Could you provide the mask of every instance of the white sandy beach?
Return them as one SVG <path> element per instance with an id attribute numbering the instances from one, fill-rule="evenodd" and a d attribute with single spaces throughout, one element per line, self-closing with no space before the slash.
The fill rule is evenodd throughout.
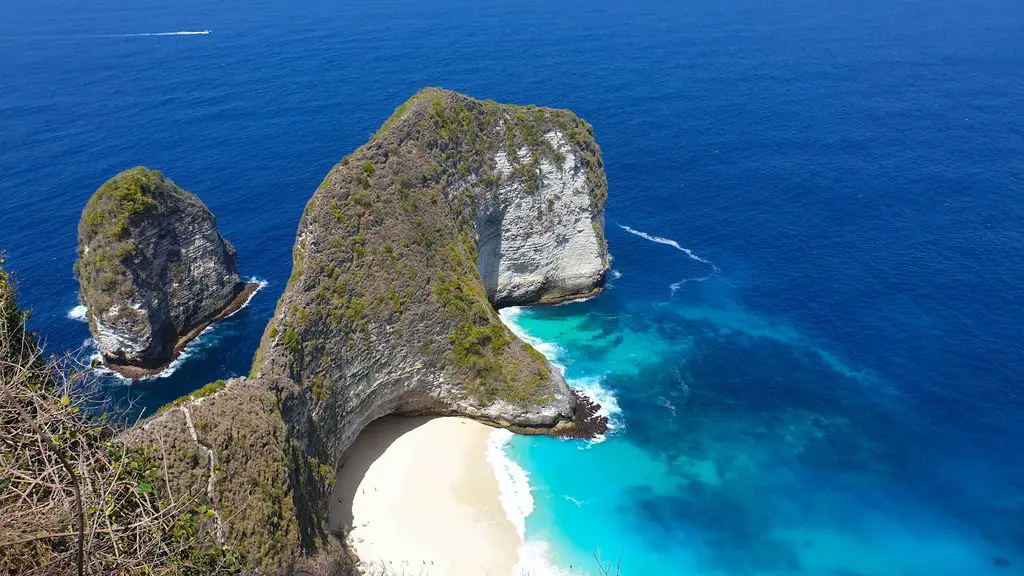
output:
<path id="1" fill-rule="evenodd" d="M 513 524 L 507 518 L 499 500 L 499 486 L 493 469 L 486 459 L 487 442 L 492 428 L 465 418 L 418 418 L 386 417 L 369 425 L 349 450 L 339 471 L 331 502 L 330 523 L 332 531 L 352 527 L 347 533 L 353 548 L 364 563 L 383 564 L 393 569 L 393 574 L 451 576 L 509 576 L 515 566 L 520 539 Z"/>

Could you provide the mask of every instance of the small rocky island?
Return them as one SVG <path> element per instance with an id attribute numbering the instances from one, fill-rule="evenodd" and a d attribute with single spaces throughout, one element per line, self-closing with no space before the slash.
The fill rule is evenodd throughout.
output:
<path id="1" fill-rule="evenodd" d="M 595 403 L 569 387 L 557 369 L 502 323 L 495 309 L 508 305 L 553 304 L 598 294 L 610 264 L 602 221 L 607 188 L 600 151 L 589 125 L 567 110 L 497 104 L 438 89 L 425 89 L 397 109 L 373 138 L 331 169 L 304 209 L 294 247 L 292 274 L 257 351 L 249 378 L 218 382 L 172 404 L 131 433 L 135 443 L 164 460 L 169 490 L 197 494 L 210 508 L 208 521 L 219 540 L 267 574 L 316 565 L 335 545 L 326 524 L 331 482 L 342 456 L 365 426 L 384 415 L 461 415 L 523 433 L 586 437 L 604 432 L 607 424 Z M 143 295 L 176 289 L 169 264 L 154 267 L 141 282 L 119 282 L 134 277 L 118 268 L 99 302 L 92 299 L 101 268 L 90 262 L 82 275 L 84 300 L 109 333 L 114 325 L 128 343 L 109 337 L 111 356 L 143 357 L 155 331 L 141 320 L 121 321 L 123 309 L 150 310 Z M 233 266 L 221 267 L 217 242 L 211 218 L 201 246 L 194 270 L 212 270 L 208 289 L 190 286 L 192 297 L 209 299 L 210 308 L 192 312 L 198 320 L 235 296 Z M 128 195 L 104 210 L 144 214 L 149 205 Z M 83 263 L 94 253 L 92 223 L 83 218 Z"/>
<path id="2" fill-rule="evenodd" d="M 132 379 L 157 373 L 173 360 L 185 345 L 211 323 L 237 310 L 257 287 L 241 282 L 236 266 L 236 251 L 217 231 L 215 217 L 196 196 L 180 188 L 158 171 L 137 167 L 118 174 L 102 185 L 90 198 L 81 217 L 78 234 L 78 259 L 75 270 L 80 283 L 80 300 L 87 309 L 90 330 L 106 366 Z"/>

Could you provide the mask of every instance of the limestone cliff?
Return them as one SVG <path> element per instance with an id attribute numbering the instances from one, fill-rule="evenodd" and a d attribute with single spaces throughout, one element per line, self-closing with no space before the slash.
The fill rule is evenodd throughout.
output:
<path id="1" fill-rule="evenodd" d="M 554 430 L 571 425 L 576 401 L 562 378 L 539 353 L 513 336 L 499 320 L 493 305 L 556 301 L 593 294 L 599 290 L 609 263 L 601 226 L 606 187 L 599 151 L 588 125 L 569 111 L 486 103 L 449 91 L 428 88 L 400 107 L 373 139 L 334 168 L 311 199 L 300 222 L 292 277 L 264 338 L 253 374 L 295 384 L 283 393 L 285 418 L 303 427 L 302 437 L 317 454 L 336 459 L 365 424 L 388 413 L 462 414 L 521 430 Z"/>
<path id="2" fill-rule="evenodd" d="M 292 275 L 261 341 L 249 379 L 231 381 L 205 398 L 184 399 L 138 432 L 140 442 L 164 446 L 172 436 L 206 456 L 170 468 L 209 477 L 208 500 L 215 506 L 224 540 L 270 573 L 293 565 L 295 549 L 311 552 L 328 542 L 325 523 L 330 479 L 345 450 L 367 423 L 387 414 L 459 414 L 529 434 L 584 435 L 604 430 L 595 406 L 569 388 L 559 373 L 533 348 L 516 338 L 501 322 L 494 307 L 511 304 L 556 302 L 598 293 L 608 266 L 602 216 L 607 187 L 599 150 L 589 125 L 567 110 L 502 105 L 436 89 L 426 89 L 400 107 L 373 138 L 333 168 L 309 201 L 299 224 Z"/>
<path id="3" fill-rule="evenodd" d="M 218 233 L 214 216 L 198 198 L 178 187 L 159 172 L 137 167 L 119 174 L 102 185 L 89 200 L 79 224 L 79 259 L 75 267 L 80 283 L 80 299 L 87 308 L 90 329 L 100 351 L 108 365 L 134 376 L 158 369 L 172 359 L 178 347 L 238 301 L 245 288 L 236 270 L 235 249 Z"/>
<path id="4" fill-rule="evenodd" d="M 496 152 L 483 167 L 485 184 L 491 188 L 478 196 L 475 227 L 478 245 L 478 268 L 491 302 L 497 307 L 537 303 L 555 303 L 595 293 L 601 287 L 608 268 L 608 254 L 603 235 L 603 210 L 606 187 L 598 148 L 592 139 L 589 126 L 564 111 L 505 107 L 503 111 L 511 118 L 499 119 L 493 130 L 517 130 L 524 139 Z M 522 122 L 518 128 L 506 126 Z"/>

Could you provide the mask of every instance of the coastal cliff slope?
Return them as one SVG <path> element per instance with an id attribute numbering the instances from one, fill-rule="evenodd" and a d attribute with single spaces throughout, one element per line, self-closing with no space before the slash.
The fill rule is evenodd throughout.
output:
<path id="1" fill-rule="evenodd" d="M 599 293 L 609 261 L 602 229 L 606 184 L 599 150 L 589 126 L 569 111 L 495 104 L 438 89 L 426 89 L 401 106 L 370 141 L 334 167 L 311 198 L 300 221 L 293 257 L 293 272 L 263 337 L 249 378 L 216 383 L 173 404 L 132 433 L 133 440 L 150 449 L 178 445 L 166 458 L 173 476 L 208 478 L 205 494 L 224 542 L 266 573 L 289 572 L 332 545 L 326 524 L 331 481 L 344 453 L 367 424 L 387 414 L 461 415 L 524 433 L 582 436 L 603 432 L 606 424 L 594 403 L 568 387 L 559 372 L 538 351 L 516 338 L 502 323 L 494 307 L 522 303 L 552 303 Z"/>
<path id="2" fill-rule="evenodd" d="M 3 266 L 3 256 L 0 252 L 0 455 L 0 574 L 53 575 L 251 574 L 237 549 L 225 548 L 217 530 L 219 520 L 207 497 L 209 456 L 175 425 L 184 413 L 177 410 L 152 433 L 153 443 L 139 447 L 110 424 L 113 419 L 95 417 L 99 384 L 90 372 L 78 370 L 78 363 L 48 356 L 24 323 L 28 315 L 17 307 L 13 282 Z M 249 451 L 257 464 L 261 455 L 273 455 L 274 429 L 254 428 L 253 440 L 261 445 Z M 232 404 L 244 410 L 261 400 L 258 395 L 254 403 L 231 399 Z M 263 483 L 272 490 L 274 477 L 266 477 Z M 260 508 L 252 514 L 260 519 Z M 172 431 L 164 437 L 162 428 Z M 261 526 L 264 533 L 273 528 Z"/>
<path id="3" fill-rule="evenodd" d="M 389 413 L 465 415 L 523 432 L 569 430 L 576 416 L 576 397 L 540 353 L 516 338 L 500 321 L 494 305 L 562 301 L 599 292 L 609 263 L 603 232 L 603 208 L 607 187 L 600 156 L 590 126 L 566 110 L 502 105 L 439 89 L 426 89 L 398 108 L 372 140 L 335 166 L 309 201 L 299 226 L 292 277 L 264 336 L 252 375 L 291 384 L 281 392 L 284 418 L 302 428 L 307 450 L 335 460 L 367 423 Z"/>
<path id="4" fill-rule="evenodd" d="M 215 217 L 196 196 L 180 188 L 158 171 L 137 167 L 116 175 L 101 186 L 88 201 L 79 223 L 76 273 L 80 283 L 80 300 L 87 308 L 90 329 L 99 350 L 108 365 L 132 377 L 158 370 L 172 359 L 178 346 L 234 304 L 246 287 L 237 273 L 235 249 L 218 233 Z"/>

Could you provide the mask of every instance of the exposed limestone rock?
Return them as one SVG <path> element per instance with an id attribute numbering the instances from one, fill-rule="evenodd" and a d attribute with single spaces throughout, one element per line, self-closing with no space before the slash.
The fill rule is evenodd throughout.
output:
<path id="1" fill-rule="evenodd" d="M 335 166 L 308 203 L 299 225 L 292 276 L 257 351 L 251 378 L 212 386 L 147 423 L 136 438 L 152 447 L 170 436 L 204 457 L 173 467 L 202 478 L 227 546 L 239 550 L 268 573 L 287 572 L 301 554 L 319 550 L 330 541 L 325 529 L 330 480 L 343 454 L 366 424 L 389 413 L 464 415 L 524 433 L 587 435 L 604 432 L 606 424 L 592 401 L 583 401 L 539 352 L 514 336 L 500 321 L 494 306 L 555 302 L 598 293 L 608 266 L 602 215 L 607 188 L 599 153 L 590 126 L 566 110 L 499 105 L 436 89 L 426 89 L 398 109 L 372 140 Z"/>
<path id="2" fill-rule="evenodd" d="M 214 216 L 197 197 L 181 189 L 158 172 L 139 167 L 122 172 L 101 186 L 88 202 L 79 225 L 79 260 L 76 265 L 82 303 L 87 307 L 91 331 L 106 364 L 134 378 L 155 371 L 170 362 L 186 341 L 198 334 L 206 325 L 239 307 L 253 287 L 246 287 L 237 274 L 235 249 L 218 233 Z"/>
<path id="3" fill-rule="evenodd" d="M 282 392 L 282 413 L 310 451 L 325 461 L 335 461 L 367 423 L 389 413 L 462 414 L 522 431 L 566 431 L 575 418 L 575 398 L 561 377 L 538 352 L 516 338 L 501 323 L 492 305 L 558 301 L 598 292 L 609 263 L 601 226 L 606 187 L 599 151 L 588 125 L 566 110 L 501 105 L 431 88 L 402 105 L 374 138 L 334 168 L 311 199 L 300 223 L 292 277 L 265 335 L 253 375 L 294 383 Z"/>
<path id="4" fill-rule="evenodd" d="M 546 144 L 538 155 L 525 145 L 517 151 L 518 158 L 510 162 L 507 151 L 498 151 L 494 159 L 495 170 L 501 179 L 496 194 L 483 199 L 476 224 L 479 241 L 478 267 L 489 297 L 496 306 L 557 302 L 588 295 L 601 286 L 608 267 L 608 256 L 603 237 L 603 202 L 595 202 L 594 187 L 604 185 L 599 181 L 595 182 L 586 155 L 595 155 L 594 147 L 574 147 L 562 131 L 556 128 L 543 135 Z M 535 193 L 526 189 L 529 184 L 513 176 L 517 165 L 529 165 L 535 162 L 539 176 Z"/>

